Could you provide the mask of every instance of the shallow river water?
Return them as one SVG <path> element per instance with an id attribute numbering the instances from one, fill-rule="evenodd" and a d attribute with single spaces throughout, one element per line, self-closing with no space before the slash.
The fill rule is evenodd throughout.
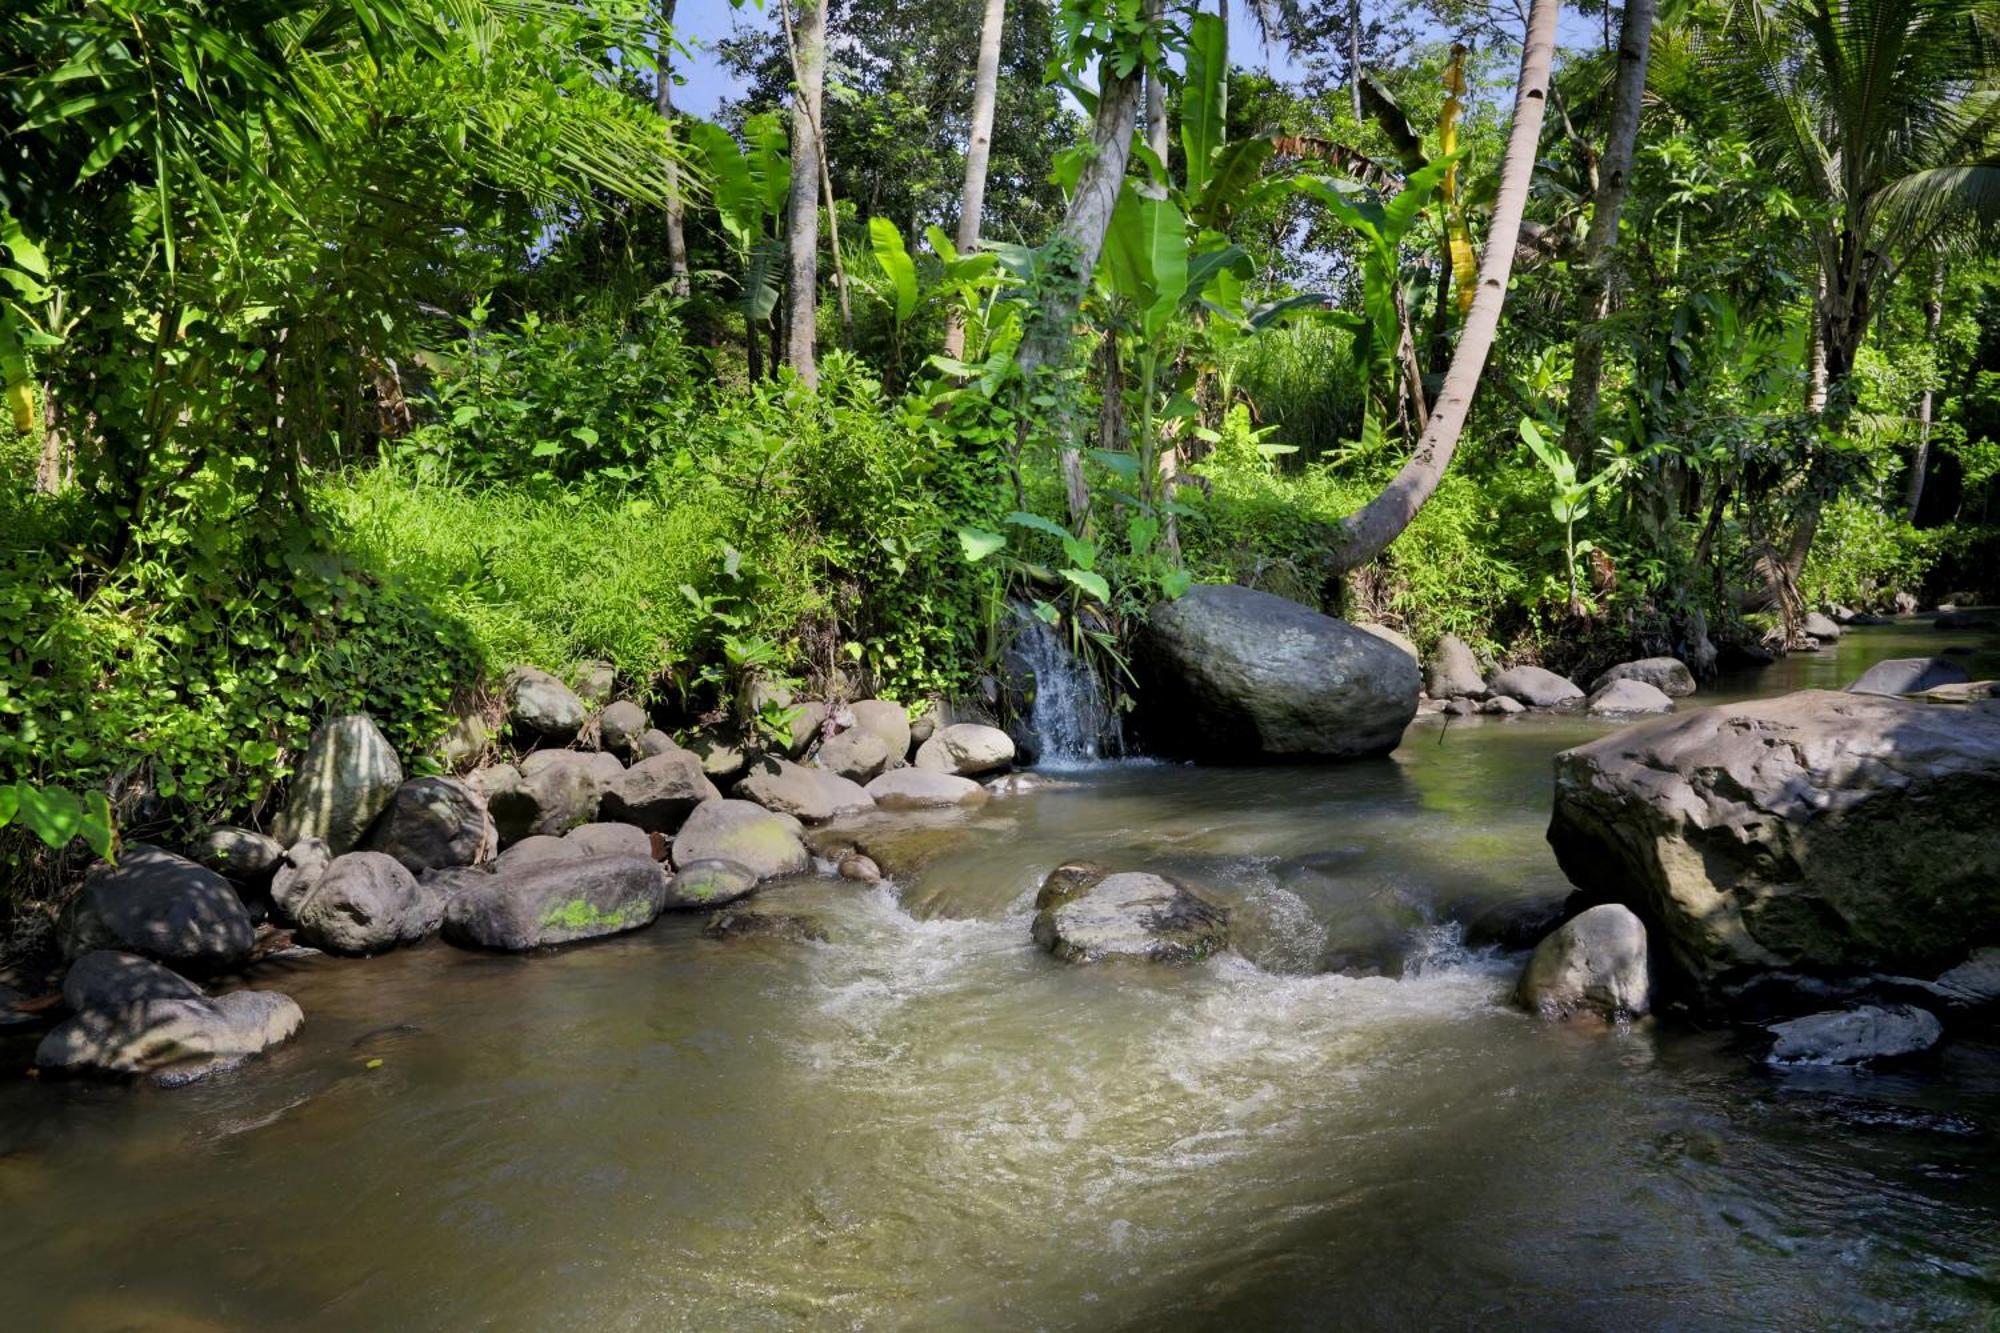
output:
<path id="1" fill-rule="evenodd" d="M 993 803 L 970 822 L 886 837 L 882 855 L 912 867 L 874 890 L 823 879 L 769 887 L 756 905 L 818 916 L 828 941 L 710 940 L 691 916 L 608 942 L 522 959 L 427 945 L 369 961 L 268 964 L 251 980 L 296 996 L 308 1018 L 296 1041 L 230 1074 L 174 1091 L 25 1080 L 29 1043 L 0 1042 L 0 1320 L 19 1329 L 1536 1327 L 1993 1327 L 2000 1314 L 2000 1048 L 1960 1041 L 1936 1065 L 1888 1075 L 1772 1074 L 1739 1039 L 1649 1021 L 1616 1033 L 1546 1027 L 1506 1003 L 1521 955 L 1466 948 L 1460 926 L 1499 905 L 1565 890 L 1544 840 L 1553 753 L 1607 729 L 1580 719 L 1421 721 L 1390 760 L 1336 767 L 1210 770 L 1138 762 L 1060 774 L 1054 788 Z M 1029 943 L 1030 900 L 1043 873 L 1076 856 L 1179 874 L 1231 904 L 1242 953 L 1189 969 L 1089 969 L 1059 965 Z M 1725 683 L 1710 698 L 1845 683 L 1871 661 L 1965 639 L 1901 625 Z"/>

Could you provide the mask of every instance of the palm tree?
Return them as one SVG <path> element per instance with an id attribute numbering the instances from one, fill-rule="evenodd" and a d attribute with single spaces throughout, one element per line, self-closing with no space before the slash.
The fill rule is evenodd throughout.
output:
<path id="1" fill-rule="evenodd" d="M 967 149 L 966 170 L 955 244 L 959 254 L 969 254 L 977 244 L 980 233 L 996 103 L 1001 42 L 1004 26 L 1006 0 L 985 0 L 975 77 L 971 123 Z M 964 341 L 963 312 L 955 305 L 950 313 L 945 342 L 945 354 L 955 359 L 962 354 Z"/>
<path id="2" fill-rule="evenodd" d="M 1852 405 L 1848 382 L 1877 304 L 1908 262 L 1929 253 L 1939 240 L 2000 219 L 2000 84 L 1990 56 L 2000 9 L 1993 0 L 1739 0 L 1710 56 L 1732 111 L 1785 184 L 1812 206 L 1806 214 L 1819 294 L 1813 310 L 1815 355 L 1824 357 L 1824 419 L 1837 430 Z M 1788 611 L 1798 610 L 1795 586 L 1809 554 L 1833 469 L 1822 451 L 1809 467 L 1785 553 L 1764 560 L 1770 598 Z"/>
<path id="3" fill-rule="evenodd" d="M 1575 311 L 1577 326 L 1563 445 L 1572 460 L 1582 467 L 1595 445 L 1597 408 L 1602 376 L 1605 338 L 1602 323 L 1610 311 L 1610 264 L 1635 152 L 1646 82 L 1652 31 L 1657 11 L 1656 0 L 1626 0 L 1617 52 L 1617 72 L 1613 83 L 1611 113 L 1594 195 L 1592 221 L 1584 243 Z"/>
<path id="4" fill-rule="evenodd" d="M 690 295 L 691 283 L 684 229 L 683 204 L 677 168 L 670 167 L 669 190 L 665 207 L 666 233 L 669 267 L 669 284 L 674 295 L 684 299 Z M 673 21 L 678 0 L 660 0 L 657 37 L 656 110 L 670 125 L 674 118 L 670 56 Z"/>
<path id="5" fill-rule="evenodd" d="M 1343 574 L 1374 559 L 1406 529 L 1439 483 L 1454 454 L 1496 334 L 1506 294 L 1545 115 L 1560 0 L 1533 0 L 1529 11 L 1512 122 L 1475 292 L 1441 389 L 1410 459 L 1375 498 L 1342 521 L 1334 542 L 1332 567 Z"/>

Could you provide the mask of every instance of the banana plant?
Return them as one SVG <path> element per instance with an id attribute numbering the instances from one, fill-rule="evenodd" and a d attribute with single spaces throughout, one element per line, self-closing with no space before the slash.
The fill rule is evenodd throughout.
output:
<path id="1" fill-rule="evenodd" d="M 737 307 L 744 317 L 746 346 L 753 380 L 761 374 L 761 341 L 759 335 L 768 325 L 779 298 L 784 261 L 784 244 L 776 230 L 782 225 L 790 183 L 790 167 L 785 130 L 776 114 L 764 113 L 747 118 L 744 125 L 745 149 L 722 127 L 702 121 L 687 125 L 687 134 L 709 169 L 711 194 L 723 229 L 730 241 L 739 265 Z"/>
<path id="2" fill-rule="evenodd" d="M 1590 513 L 1590 503 L 1596 493 L 1624 475 L 1627 466 L 1621 461 L 1600 469 L 1586 480 L 1578 480 L 1575 461 L 1562 449 L 1551 444 L 1531 418 L 1523 416 L 1519 423 L 1520 435 L 1552 481 L 1554 493 L 1550 503 L 1551 516 L 1562 525 L 1569 615 L 1578 616 L 1583 614 L 1578 575 L 1578 560 L 1595 549 L 1592 543 L 1576 541 L 1575 524 Z"/>

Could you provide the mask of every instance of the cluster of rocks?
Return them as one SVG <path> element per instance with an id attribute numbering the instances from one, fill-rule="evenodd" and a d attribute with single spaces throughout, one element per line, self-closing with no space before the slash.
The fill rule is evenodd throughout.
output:
<path id="1" fill-rule="evenodd" d="M 1566 677 L 1535 665 L 1517 665 L 1487 673 L 1468 644 L 1455 635 L 1445 634 L 1439 640 L 1426 671 L 1426 692 L 1435 710 L 1454 717 L 1477 714 L 1509 716 L 1532 710 L 1580 709 L 1594 716 L 1623 717 L 1671 712 L 1679 699 L 1695 694 L 1696 682 L 1691 668 L 1677 658 L 1662 656 L 1626 662 L 1605 670 L 1593 682 L 1588 692 Z"/>
<path id="2" fill-rule="evenodd" d="M 949 810 L 978 806 L 992 794 L 980 780 L 1010 769 L 1015 747 L 1002 730 L 975 723 L 913 725 L 902 705 L 882 700 L 800 706 L 790 744 L 764 749 L 712 734 L 684 749 L 630 701 L 612 701 L 594 714 L 582 692 L 543 672 L 519 668 L 506 679 L 507 718 L 516 740 L 543 748 L 457 776 L 406 777 L 400 757 L 371 719 L 358 714 L 326 721 L 308 741 L 271 834 L 223 825 L 206 831 L 182 850 L 131 843 L 115 862 L 94 866 L 58 922 L 58 941 L 71 965 L 62 990 L 72 1016 L 45 1036 L 36 1057 L 43 1068 L 187 1080 L 286 1040 L 302 1021 L 297 1004 L 277 992 L 240 990 L 211 997 L 193 980 L 238 971 L 274 939 L 334 954 L 370 956 L 433 937 L 480 949 L 527 951 L 641 929 L 669 910 L 720 910 L 772 879 L 810 871 L 806 826 L 870 811 Z M 882 873 L 870 858 L 854 855 L 837 865 L 845 878 L 874 881 Z M 475 728 L 458 738 L 467 754 L 483 751 L 491 739 Z M 602 699 L 609 678 L 585 685 Z"/>
<path id="3" fill-rule="evenodd" d="M 1962 707 L 1938 708 L 1929 693 L 1897 698 L 1927 684 L 1934 662 L 1883 663 L 1848 691 L 1818 691 L 1710 708 L 1643 723 L 1558 755 L 1550 842 L 1584 909 L 1540 944 L 1517 992 L 1522 1003 L 1551 1014 L 1637 1015 L 1649 1007 L 1649 974 L 1656 973 L 1697 1011 L 1763 1028 L 1774 1064 L 1861 1064 L 1929 1051 L 1958 1022 L 1992 1023 L 2000 1013 L 2000 949 L 1985 943 L 2000 934 L 2000 701 L 1974 699 Z"/>

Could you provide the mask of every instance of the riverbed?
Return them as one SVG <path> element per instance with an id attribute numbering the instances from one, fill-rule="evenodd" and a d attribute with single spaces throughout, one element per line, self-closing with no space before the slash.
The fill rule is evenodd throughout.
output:
<path id="1" fill-rule="evenodd" d="M 28 1080 L 31 1037 L 0 1041 L 0 1287 L 11 1328 L 582 1328 L 1729 1327 L 1991 1326 L 2000 1315 L 2000 1047 L 1961 1039 L 1935 1063 L 1889 1074 L 1771 1073 L 1741 1036 L 1649 1020 L 1615 1031 L 1546 1026 L 1507 1003 L 1523 954 L 1467 943 L 1465 926 L 1566 891 L 1545 842 L 1552 754 L 1610 728 L 1578 717 L 1422 719 L 1388 760 L 1318 768 L 1214 769 L 1131 761 L 1050 773 L 1050 786 L 884 843 L 895 883 L 867 888 L 824 877 L 767 887 L 753 904 L 817 919 L 827 940 L 707 939 L 697 914 L 594 945 L 531 957 L 482 956 L 435 943 L 370 960 L 267 963 L 249 981 L 297 997 L 307 1021 L 297 1040 L 234 1072 L 178 1090 Z M 1044 873 L 1074 857 L 1180 875 L 1231 906 L 1240 952 L 1190 969 L 1093 969 L 1059 965 L 1029 942 L 1030 901 Z M 1975 643 L 1975 675 L 2000 674 L 1991 643 L 1914 623 L 1853 631 L 1835 650 L 1728 677 L 1692 703 L 1846 683 L 1876 659 Z"/>

